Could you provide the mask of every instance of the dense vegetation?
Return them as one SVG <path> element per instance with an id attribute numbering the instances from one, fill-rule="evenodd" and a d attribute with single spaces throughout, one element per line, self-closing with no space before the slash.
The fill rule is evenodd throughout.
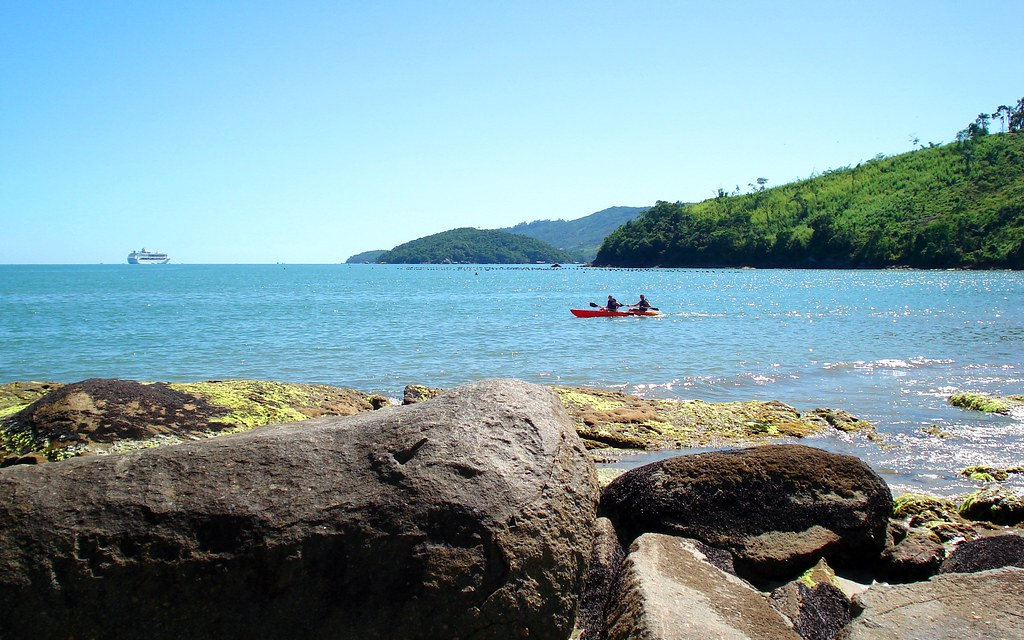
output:
<path id="1" fill-rule="evenodd" d="M 353 264 L 362 264 L 379 262 L 381 255 L 388 251 L 383 249 L 381 250 L 374 250 L 366 251 L 350 256 L 346 261 L 346 263 Z"/>
<path id="2" fill-rule="evenodd" d="M 379 257 L 380 262 L 396 264 L 440 264 L 445 263 L 490 264 L 554 263 L 570 261 L 570 255 L 537 239 L 496 230 L 482 230 L 470 228 L 460 228 L 417 239 L 398 246 Z"/>
<path id="3" fill-rule="evenodd" d="M 570 253 L 573 262 L 589 262 L 595 258 L 598 248 L 606 236 L 623 224 L 636 217 L 648 207 L 632 207 L 618 206 L 609 208 L 575 220 L 542 220 L 526 223 L 520 223 L 513 227 L 501 230 L 534 238 Z"/>
<path id="4" fill-rule="evenodd" d="M 1024 268 L 1024 98 L 1015 108 L 1002 107 L 990 117 L 985 114 L 958 134 L 956 143 L 930 146 L 893 157 L 883 157 L 768 190 L 762 177 L 747 195 L 728 195 L 721 189 L 717 198 L 690 205 L 662 202 L 612 233 L 601 246 L 593 264 L 624 266 L 915 267 Z M 989 134 L 988 125 L 999 117 L 1007 133 Z"/>

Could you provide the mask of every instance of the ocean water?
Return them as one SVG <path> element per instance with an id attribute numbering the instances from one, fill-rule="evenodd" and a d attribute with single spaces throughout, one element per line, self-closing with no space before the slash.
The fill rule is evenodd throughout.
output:
<path id="1" fill-rule="evenodd" d="M 619 389 L 649 397 L 721 401 L 778 399 L 804 411 L 819 407 L 841 408 L 875 423 L 885 442 L 837 434 L 804 442 L 862 457 L 898 491 L 925 490 L 940 494 L 962 493 L 978 487 L 955 473 L 969 464 L 1024 465 L 1024 412 L 1002 417 L 951 408 L 946 399 L 953 391 L 1024 394 L 1024 272 L 764 270 L 616 270 L 575 267 L 343 265 L 174 265 L 0 266 L 0 382 L 27 380 L 75 381 L 97 376 L 169 381 L 246 378 L 339 385 L 399 397 L 406 383 L 450 387 L 482 378 L 508 376 L 535 382 Z M 665 314 L 658 318 L 575 319 L 568 309 L 604 301 L 609 293 L 628 303 L 643 293 Z M 932 424 L 951 436 L 940 439 L 920 432 Z M 657 457 L 649 455 L 622 460 L 627 467 Z M 1016 476 L 1010 486 L 1024 487 L 1024 477 Z"/>

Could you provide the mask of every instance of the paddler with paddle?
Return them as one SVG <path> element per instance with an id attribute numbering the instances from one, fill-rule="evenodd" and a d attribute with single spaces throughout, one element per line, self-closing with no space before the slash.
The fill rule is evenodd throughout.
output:
<path id="1" fill-rule="evenodd" d="M 640 294 L 640 299 L 638 303 L 629 305 L 631 307 L 636 308 L 640 311 L 647 311 L 653 307 L 643 294 Z"/>

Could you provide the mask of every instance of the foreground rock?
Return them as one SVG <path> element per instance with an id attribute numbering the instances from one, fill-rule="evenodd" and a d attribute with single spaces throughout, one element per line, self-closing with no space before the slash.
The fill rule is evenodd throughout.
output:
<path id="1" fill-rule="evenodd" d="M 732 553 L 738 574 L 755 582 L 791 579 L 825 557 L 833 568 L 862 568 L 872 564 L 882 550 L 893 505 L 891 494 L 884 481 L 859 459 L 800 445 L 765 445 L 747 449 L 680 456 L 633 469 L 612 481 L 602 494 L 601 510 L 614 522 L 620 538 L 627 543 L 645 532 L 657 532 L 693 538 Z"/>
<path id="2" fill-rule="evenodd" d="M 60 460 L 75 456 L 114 452 L 181 442 L 241 431 L 269 424 L 295 421 L 327 415 L 349 415 L 374 409 L 368 396 L 354 390 L 324 385 L 293 384 L 248 380 L 212 381 L 193 383 L 146 383 L 115 379 L 91 379 L 67 385 L 53 385 L 47 393 L 38 393 L 33 402 L 0 421 L 0 456 L 23 456 L 37 451 L 41 459 Z"/>
<path id="3" fill-rule="evenodd" d="M 0 637 L 153 638 L 444 638 L 564 640 L 569 635 L 591 545 L 597 489 L 593 466 L 558 400 L 545 388 L 504 379 L 466 385 L 426 403 L 344 418 L 323 418 L 171 447 L 0 470 L 0 601 L 10 605 L 0 620 Z"/>
<path id="4" fill-rule="evenodd" d="M 611 601 L 607 638 L 613 640 L 680 640 L 713 638 L 783 640 L 799 640 L 799 636 L 785 619 L 772 608 L 761 594 L 737 577 L 722 571 L 710 564 L 693 541 L 657 534 L 645 534 L 637 539 L 630 548 L 616 592 Z"/>
<path id="5" fill-rule="evenodd" d="M 933 640 L 1006 639 L 1024 637 L 1024 569 L 1006 568 L 980 573 L 954 573 L 939 575 L 926 582 L 892 586 L 876 585 L 855 597 L 854 603 L 863 611 L 838 637 L 848 640 L 893 640 L 901 638 L 917 638 Z"/>

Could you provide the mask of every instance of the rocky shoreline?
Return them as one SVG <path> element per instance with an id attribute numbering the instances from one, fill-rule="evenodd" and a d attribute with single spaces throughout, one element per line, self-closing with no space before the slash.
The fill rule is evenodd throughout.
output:
<path id="1" fill-rule="evenodd" d="M 1022 637 L 1024 502 L 996 480 L 1017 469 L 972 469 L 987 487 L 960 500 L 892 495 L 882 479 L 859 459 L 799 445 L 763 444 L 773 438 L 844 427 L 872 434 L 872 427 L 841 411 L 821 409 L 804 417 L 783 403 L 711 403 L 648 401 L 614 392 L 539 386 L 512 380 L 487 380 L 446 391 L 408 387 L 401 405 L 349 389 L 248 381 L 223 381 L 181 385 L 95 380 L 72 384 L 18 383 L 0 385 L 0 444 L 7 453 L 0 474 L 0 599 L 9 609 L 0 619 L 0 637 L 120 637 L 550 638 L 761 638 Z M 700 442 L 743 444 L 732 451 L 677 456 L 626 472 L 601 488 L 593 461 L 610 447 L 673 448 Z"/>

